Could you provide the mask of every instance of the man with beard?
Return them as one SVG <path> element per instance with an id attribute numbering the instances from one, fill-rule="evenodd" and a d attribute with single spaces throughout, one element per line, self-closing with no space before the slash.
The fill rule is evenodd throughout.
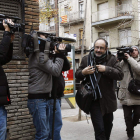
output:
<path id="1" fill-rule="evenodd" d="M 87 64 L 88 55 L 83 57 L 81 63 L 80 67 L 77 69 L 76 74 L 76 78 L 80 80 L 83 80 L 86 76 L 86 78 L 90 84 L 92 82 L 89 76 L 95 73 L 96 77 L 98 77 L 99 73 L 101 76 L 99 82 L 99 89 L 97 88 L 96 87 L 97 99 L 92 101 L 90 109 L 90 112 L 91 118 L 95 133 L 95 139 L 98 140 L 109 140 L 113 124 L 113 112 L 116 111 L 117 107 L 116 95 L 115 94 L 113 83 L 114 80 L 121 80 L 123 77 L 123 73 L 121 69 L 120 64 L 117 60 L 117 58 L 108 51 L 108 42 L 104 39 L 100 38 L 95 41 L 94 46 L 94 51 L 92 54 L 92 59 L 94 59 L 94 66 L 95 64 L 97 70 L 94 69 L 96 68 L 92 66 Z M 101 93 L 102 97 L 100 95 L 99 97 L 99 92 Z"/>

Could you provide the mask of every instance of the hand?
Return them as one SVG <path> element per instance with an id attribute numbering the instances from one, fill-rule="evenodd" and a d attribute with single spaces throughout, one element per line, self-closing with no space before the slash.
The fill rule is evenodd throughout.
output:
<path id="1" fill-rule="evenodd" d="M 45 39 L 47 38 L 43 35 L 40 35 L 41 38 Z"/>
<path id="2" fill-rule="evenodd" d="M 128 53 L 124 53 L 125 58 L 128 59 L 130 56 Z"/>
<path id="3" fill-rule="evenodd" d="M 95 68 L 92 67 L 94 66 L 90 66 L 89 64 L 89 66 L 83 69 L 82 72 L 83 75 L 93 74 L 95 72 Z"/>
<path id="4" fill-rule="evenodd" d="M 9 31 L 10 33 L 10 29 L 8 25 L 4 23 L 6 22 L 3 20 L 3 25 L 5 29 L 5 31 Z M 13 25 L 14 25 L 14 24 L 11 19 L 7 19 L 7 22 Z"/>
<path id="5" fill-rule="evenodd" d="M 59 45 L 58 49 L 61 50 L 65 50 L 66 46 L 65 44 L 59 44 Z M 58 53 L 59 53 L 59 52 L 56 47 L 55 45 L 55 52 Z"/>
<path id="6" fill-rule="evenodd" d="M 11 34 L 11 43 L 12 43 L 15 37 L 15 35 L 13 34 Z"/>
<path id="7" fill-rule="evenodd" d="M 99 72 L 105 72 L 105 68 L 106 69 L 104 65 L 96 65 L 97 68 Z"/>

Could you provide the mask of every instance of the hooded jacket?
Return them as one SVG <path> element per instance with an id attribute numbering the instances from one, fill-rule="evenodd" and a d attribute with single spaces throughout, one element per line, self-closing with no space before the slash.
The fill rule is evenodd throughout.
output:
<path id="1" fill-rule="evenodd" d="M 140 56 L 136 57 L 138 58 L 129 57 L 127 60 L 127 62 L 122 61 L 124 60 L 121 61 L 121 65 L 124 75 L 124 77 L 120 84 L 120 88 L 119 90 L 118 97 L 120 101 L 121 104 L 126 105 L 140 105 L 140 96 L 139 96 L 132 94 L 128 91 L 128 85 L 132 78 L 129 70 L 128 63 L 130 64 L 132 72 L 133 72 L 134 79 L 140 80 Z"/>

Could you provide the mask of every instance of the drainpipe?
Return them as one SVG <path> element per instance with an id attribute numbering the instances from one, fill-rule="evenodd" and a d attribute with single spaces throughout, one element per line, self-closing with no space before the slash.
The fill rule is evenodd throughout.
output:
<path id="1" fill-rule="evenodd" d="M 22 17 L 22 23 L 26 24 L 25 23 L 25 2 L 26 1 L 22 0 L 21 7 L 22 13 L 21 11 Z M 24 35 L 25 32 L 25 27 L 23 33 Z"/>

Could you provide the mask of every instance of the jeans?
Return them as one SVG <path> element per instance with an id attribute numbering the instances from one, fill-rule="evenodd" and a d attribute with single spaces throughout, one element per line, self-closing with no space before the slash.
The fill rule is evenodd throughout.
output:
<path id="1" fill-rule="evenodd" d="M 29 111 L 33 118 L 33 123 L 36 129 L 36 131 L 35 140 L 47 140 L 47 139 L 49 135 L 49 114 L 50 116 L 49 107 L 49 101 L 45 99 L 28 99 L 28 105 Z"/>
<path id="2" fill-rule="evenodd" d="M 7 112 L 4 106 L 0 106 L 0 140 L 6 140 L 7 124 Z"/>
<path id="3" fill-rule="evenodd" d="M 60 132 L 62 127 L 62 122 L 61 107 L 61 99 L 56 99 L 56 105 L 55 118 L 54 131 L 54 135 L 53 136 L 54 140 L 61 140 Z M 47 140 L 51 140 L 52 138 L 52 131 L 53 117 L 53 107 L 54 99 L 53 99 L 49 100 L 50 107 L 49 105 L 50 111 L 50 120 L 49 118 L 50 126 L 50 132 L 49 139 Z"/>
<path id="4" fill-rule="evenodd" d="M 111 131 L 113 126 L 113 113 L 104 114 L 106 115 L 102 116 L 102 115 L 100 107 L 100 104 L 98 100 L 97 101 L 93 101 L 91 106 L 90 111 L 91 118 L 95 133 L 95 139 L 98 140 L 109 140 L 110 138 Z"/>

